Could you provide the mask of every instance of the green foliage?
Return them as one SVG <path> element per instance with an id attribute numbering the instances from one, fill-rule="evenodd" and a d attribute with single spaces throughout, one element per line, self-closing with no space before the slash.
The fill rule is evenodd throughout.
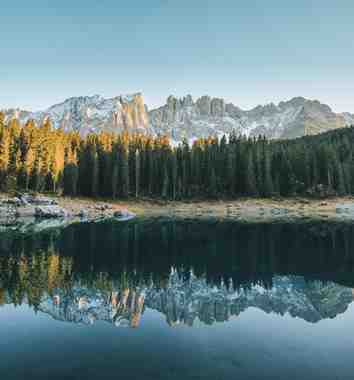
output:
<path id="1" fill-rule="evenodd" d="M 183 199 L 197 197 L 223 197 L 256 196 L 269 197 L 277 194 L 282 196 L 305 195 L 345 195 L 354 193 L 354 127 L 336 130 L 315 136 L 309 136 L 292 140 L 268 141 L 263 137 L 247 138 L 232 133 L 230 137 L 198 139 L 191 147 L 186 141 L 175 147 L 171 146 L 168 138 L 163 136 L 155 137 L 137 134 L 130 135 L 126 132 L 119 134 L 107 133 L 91 134 L 83 138 L 76 133 L 68 133 L 52 128 L 50 121 L 46 119 L 40 127 L 30 120 L 23 127 L 16 119 L 6 122 L 4 116 L 0 114 L 0 189 L 9 191 L 24 190 L 62 192 L 67 195 L 101 196 L 115 198 L 150 196 L 168 199 Z"/>

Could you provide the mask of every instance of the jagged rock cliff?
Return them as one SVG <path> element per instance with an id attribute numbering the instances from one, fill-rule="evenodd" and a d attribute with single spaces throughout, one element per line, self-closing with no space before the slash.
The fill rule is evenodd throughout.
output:
<path id="1" fill-rule="evenodd" d="M 100 96 L 73 97 L 66 100 L 62 103 L 51 106 L 47 110 L 33 113 L 19 110 L 7 110 L 5 114 L 7 118 L 14 117 L 18 117 L 23 123 L 29 119 L 33 119 L 40 123 L 44 119 L 49 117 L 55 128 L 62 128 L 67 131 L 79 131 L 82 136 L 90 132 L 109 131 L 115 131 L 119 132 L 126 130 L 133 132 L 144 132 L 148 131 L 149 126 L 147 110 L 145 106 L 143 97 L 140 93 L 129 96 L 118 96 L 114 98 L 106 99 Z"/>
<path id="2" fill-rule="evenodd" d="M 335 114 L 329 106 L 300 97 L 276 105 L 272 103 L 264 106 L 258 106 L 248 111 L 242 110 L 231 103 L 227 103 L 222 99 L 204 96 L 194 101 L 189 95 L 181 99 L 170 96 L 165 105 L 149 113 L 151 126 L 153 130 L 162 132 L 171 136 L 174 140 L 179 141 L 184 138 L 191 139 L 213 135 L 230 134 L 233 130 L 239 134 L 250 136 L 265 135 L 270 138 L 292 138 L 310 134 L 314 134 L 337 128 L 341 128 L 354 123 L 354 115 L 348 114 Z"/>
<path id="3" fill-rule="evenodd" d="M 223 99 L 204 96 L 194 101 L 190 94 L 180 99 L 173 96 L 168 97 L 166 104 L 159 108 L 148 111 L 141 93 L 129 96 L 119 96 L 107 99 L 97 95 L 91 96 L 70 98 L 41 112 L 31 112 L 20 110 L 5 110 L 6 118 L 18 117 L 23 123 L 32 118 L 39 122 L 48 117 L 56 128 L 61 127 L 69 131 L 79 131 L 81 135 L 85 135 L 89 132 L 110 131 L 120 132 L 124 130 L 146 133 L 157 135 L 161 134 L 168 135 L 174 142 L 179 142 L 184 138 L 190 141 L 196 138 L 227 134 L 234 132 L 248 136 L 265 135 L 269 138 L 292 138 L 310 134 L 314 134 L 337 128 L 341 128 L 354 123 L 354 115 L 349 113 L 338 114 L 333 112 L 330 107 L 315 100 L 314 101 L 299 97 L 280 103 L 276 105 L 272 103 L 264 106 L 258 106 L 250 110 L 246 111 L 230 103 L 226 103 Z"/>

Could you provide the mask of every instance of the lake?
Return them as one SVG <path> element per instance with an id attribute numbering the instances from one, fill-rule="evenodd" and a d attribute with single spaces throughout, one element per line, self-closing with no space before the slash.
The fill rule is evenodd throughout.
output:
<path id="1" fill-rule="evenodd" d="M 0 376 L 2 380 L 37 379 L 101 379 L 213 379 L 288 379 L 353 379 L 354 375 L 354 289 L 354 225 L 346 223 L 297 223 L 249 224 L 232 222 L 141 219 L 123 223 L 97 223 L 72 225 L 64 229 L 32 234 L 1 232 L 0 237 Z"/>

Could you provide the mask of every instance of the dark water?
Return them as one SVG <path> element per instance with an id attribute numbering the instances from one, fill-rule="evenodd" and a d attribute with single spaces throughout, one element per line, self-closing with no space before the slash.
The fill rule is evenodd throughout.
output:
<path id="1" fill-rule="evenodd" d="M 270 224 L 244 225 L 235 223 L 150 221 L 135 221 L 125 224 L 86 224 L 34 235 L 0 234 L 0 379 L 214 379 L 354 379 L 354 313 L 353 298 L 354 278 L 354 226 L 343 224 Z"/>

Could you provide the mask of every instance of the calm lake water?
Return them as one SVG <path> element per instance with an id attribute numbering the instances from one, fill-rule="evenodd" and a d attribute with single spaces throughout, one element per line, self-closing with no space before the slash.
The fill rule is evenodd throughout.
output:
<path id="1" fill-rule="evenodd" d="M 288 379 L 354 379 L 354 227 L 346 224 L 244 224 L 225 222 L 194 222 L 146 220 L 124 223 L 82 224 L 59 231 L 44 232 L 36 235 L 0 233 L 0 380 L 39 379 L 143 379 L 213 379 Z"/>

